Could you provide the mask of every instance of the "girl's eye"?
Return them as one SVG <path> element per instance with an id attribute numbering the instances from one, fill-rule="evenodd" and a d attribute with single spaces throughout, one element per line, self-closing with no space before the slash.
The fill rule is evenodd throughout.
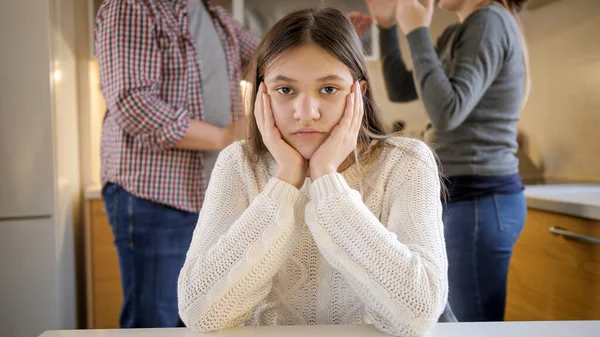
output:
<path id="1" fill-rule="evenodd" d="M 293 89 L 292 89 L 288 87 L 282 87 L 277 89 L 277 92 L 283 95 L 288 95 L 293 93 Z"/>
<path id="2" fill-rule="evenodd" d="M 329 86 L 325 87 L 320 90 L 320 93 L 324 94 L 329 95 L 336 93 L 338 90 L 337 88 Z"/>

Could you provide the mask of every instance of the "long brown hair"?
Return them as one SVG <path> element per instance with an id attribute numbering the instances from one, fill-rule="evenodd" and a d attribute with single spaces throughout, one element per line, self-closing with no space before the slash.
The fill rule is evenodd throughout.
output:
<path id="1" fill-rule="evenodd" d="M 332 8 L 307 9 L 294 12 L 286 16 L 269 29 L 247 67 L 245 79 L 248 84 L 246 88 L 244 106 L 250 118 L 250 124 L 249 137 L 247 141 L 247 149 L 251 157 L 255 161 L 267 151 L 254 117 L 254 104 L 260 83 L 264 80 L 265 69 L 280 57 L 299 48 L 310 44 L 318 47 L 330 54 L 347 66 L 351 73 L 354 81 L 365 80 L 367 84 L 364 96 L 364 115 L 358 139 L 358 148 L 362 150 L 360 154 L 355 150 L 355 160 L 360 161 L 368 153 L 380 144 L 379 140 L 385 139 L 388 132 L 388 127 L 381 117 L 380 111 L 376 104 L 372 90 L 361 43 L 357 34 L 350 20 L 339 10 Z"/>
<path id="2" fill-rule="evenodd" d="M 520 35 L 521 45 L 525 70 L 525 88 L 524 99 L 521 106 L 524 107 L 526 104 L 530 94 L 531 88 L 530 60 L 529 55 L 529 51 L 525 37 L 524 30 L 522 22 L 520 18 L 520 14 L 524 8 L 525 4 L 528 0 L 493 0 L 501 5 L 509 11 L 512 15 L 518 26 L 520 30 Z"/>

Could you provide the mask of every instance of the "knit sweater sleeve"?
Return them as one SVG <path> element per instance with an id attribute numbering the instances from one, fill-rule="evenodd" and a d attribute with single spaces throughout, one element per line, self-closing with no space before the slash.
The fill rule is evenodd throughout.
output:
<path id="1" fill-rule="evenodd" d="M 235 143 L 219 154 L 207 191 L 205 199 L 185 262 L 178 279 L 178 297 L 179 313 L 186 326 L 199 331 L 212 331 L 238 326 L 250 318 L 254 307 L 266 297 L 271 290 L 273 277 L 295 249 L 301 228 L 297 217 L 303 213 L 308 199 L 295 187 L 275 178 L 271 179 L 262 192 L 250 201 L 247 189 L 257 183 L 252 181 L 249 166 L 244 157 L 242 144 Z"/>
<path id="2" fill-rule="evenodd" d="M 419 141 L 411 152 L 393 151 L 388 159 L 394 161 L 388 180 L 386 191 L 382 197 L 383 209 L 389 208 L 388 223 L 383 225 L 371 212 L 363 202 L 359 193 L 348 186 L 342 175 L 335 173 L 324 176 L 314 181 L 310 189 L 311 200 L 306 209 L 306 221 L 320 251 L 329 264 L 341 273 L 363 303 L 369 320 L 381 331 L 397 336 L 421 336 L 433 327 L 442 311 L 447 300 L 447 261 L 441 216 L 440 183 L 434 157 L 427 146 Z"/>

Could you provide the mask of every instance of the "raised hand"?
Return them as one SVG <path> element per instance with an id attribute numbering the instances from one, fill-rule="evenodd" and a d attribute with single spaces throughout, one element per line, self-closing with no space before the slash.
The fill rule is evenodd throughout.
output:
<path id="1" fill-rule="evenodd" d="M 372 17 L 375 21 L 377 25 L 384 28 L 388 28 L 392 26 L 396 23 L 396 4 L 398 0 L 366 0 L 366 3 Z"/>
<path id="2" fill-rule="evenodd" d="M 396 13 L 396 19 L 403 33 L 407 35 L 414 30 L 418 28 L 430 26 L 434 9 L 434 0 L 397 0 Z"/>

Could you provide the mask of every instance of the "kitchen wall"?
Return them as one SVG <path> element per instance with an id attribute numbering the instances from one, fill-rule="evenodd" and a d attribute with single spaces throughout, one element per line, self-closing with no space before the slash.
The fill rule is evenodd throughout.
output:
<path id="1" fill-rule="evenodd" d="M 600 30 L 600 0 L 562 0 L 524 14 L 524 23 L 530 49 L 533 86 L 528 104 L 523 112 L 520 127 L 527 137 L 526 150 L 537 165 L 543 166 L 547 178 L 556 179 L 600 181 L 600 39 L 597 34 Z"/>
<path id="2" fill-rule="evenodd" d="M 90 168 L 88 159 L 90 155 L 88 139 L 90 129 L 98 128 L 97 120 L 89 127 L 81 128 L 89 122 L 89 111 L 91 106 L 88 92 L 89 82 L 88 68 L 81 65 L 89 63 L 89 53 L 87 32 L 88 12 L 86 1 L 74 0 L 50 0 L 51 32 L 54 75 L 54 116 L 57 183 L 59 201 L 58 220 L 62 225 L 57 237 L 63 238 L 58 244 L 61 264 L 56 267 L 62 269 L 60 284 L 61 292 L 72 295 L 78 309 L 85 307 L 85 293 L 83 277 L 85 271 L 83 241 L 83 215 L 81 202 L 82 190 L 90 181 L 89 176 Z M 82 310 L 75 310 L 75 307 L 61 308 L 61 326 L 69 327 L 82 326 L 83 321 Z M 74 278 L 68 271 L 73 269 L 73 264 L 76 265 Z M 77 324 L 70 320 L 77 319 Z"/>
<path id="3" fill-rule="evenodd" d="M 82 149 L 81 153 L 82 185 L 87 186 L 100 184 L 100 142 L 102 121 L 105 109 L 105 104 L 99 87 L 99 71 L 97 61 L 93 55 L 93 30 L 95 14 L 102 0 L 89 0 L 87 1 L 79 1 L 78 10 L 78 33 L 77 37 L 79 49 L 77 65 L 80 83 L 79 94 L 81 105 L 81 118 L 80 123 L 81 145 Z"/>
<path id="4" fill-rule="evenodd" d="M 76 273 L 82 275 L 83 250 L 75 245 L 82 241 L 75 238 L 82 238 L 81 213 L 81 197 L 79 143 L 79 115 L 76 46 L 75 4 L 78 0 L 49 0 L 50 10 L 50 30 L 53 67 L 53 92 L 54 129 L 55 134 L 54 141 L 57 197 L 58 197 L 56 217 L 58 223 L 56 227 L 57 249 L 57 263 L 56 268 L 60 269 L 58 281 L 60 297 L 64 299 L 59 310 L 60 320 L 60 326 L 73 328 L 77 326 L 77 300 L 82 305 L 82 292 L 77 293 Z M 78 268 L 74 268 L 74 264 L 78 264 Z"/>

